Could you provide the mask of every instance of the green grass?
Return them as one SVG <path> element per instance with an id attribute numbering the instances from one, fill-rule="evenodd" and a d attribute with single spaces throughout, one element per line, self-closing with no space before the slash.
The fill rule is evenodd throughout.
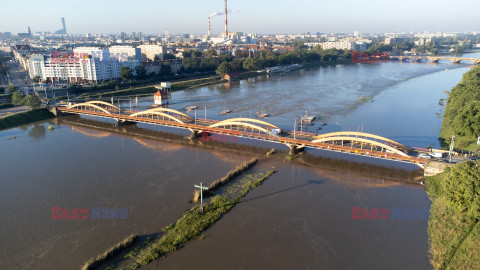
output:
<path id="1" fill-rule="evenodd" d="M 136 255 L 134 269 L 140 265 L 145 265 L 171 252 L 181 248 L 190 240 L 200 237 L 203 231 L 220 219 L 223 215 L 233 208 L 237 202 L 249 192 L 253 188 L 260 185 L 266 179 L 276 171 L 271 170 L 265 172 L 245 177 L 242 185 L 237 190 L 237 195 L 232 198 L 222 195 L 218 195 L 212 198 L 211 202 L 204 205 L 204 213 L 200 213 L 199 206 L 195 206 L 183 214 L 183 216 L 176 222 L 162 229 L 165 233 L 161 239 L 142 250 Z"/>
<path id="2" fill-rule="evenodd" d="M 426 177 L 427 188 L 427 193 L 432 201 L 428 230 L 430 247 L 429 252 L 430 262 L 435 269 L 480 269 L 480 245 L 477 244 L 480 239 L 480 227 L 478 221 L 467 216 L 463 213 L 459 213 L 452 208 L 444 196 L 440 183 L 445 178 L 445 173 L 430 177 Z"/>
<path id="3" fill-rule="evenodd" d="M 225 176 L 222 178 L 211 183 L 207 190 L 203 191 L 203 195 L 206 196 L 212 195 L 214 191 L 220 187 L 226 184 L 237 176 L 241 174 L 243 172 L 251 168 L 258 162 L 258 158 L 254 158 L 251 160 L 243 163 L 239 166 L 232 170 Z M 200 199 L 200 192 L 201 191 L 197 190 L 194 193 L 193 202 L 198 202 Z"/>
<path id="4" fill-rule="evenodd" d="M 11 128 L 22 125 L 55 117 L 48 109 L 44 108 L 42 109 L 38 109 L 9 115 L 9 116 L 0 119 L 0 130 L 8 129 Z"/>
<path id="5" fill-rule="evenodd" d="M 480 238 L 480 221 L 472 225 L 469 233 L 465 235 L 463 242 L 460 242 L 456 251 L 452 256 L 445 269 L 480 269 L 480 246 L 478 242 Z"/>
<path id="6" fill-rule="evenodd" d="M 91 270 L 96 268 L 106 261 L 119 253 L 125 248 L 131 246 L 136 240 L 138 236 L 133 234 L 132 234 L 103 253 L 98 255 L 96 258 L 92 258 L 87 261 L 82 267 L 81 269 L 84 270 Z M 113 269 L 110 264 L 107 268 Z"/>

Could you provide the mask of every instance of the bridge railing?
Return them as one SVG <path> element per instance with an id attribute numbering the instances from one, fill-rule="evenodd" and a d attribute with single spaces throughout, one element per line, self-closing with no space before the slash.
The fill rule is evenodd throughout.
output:
<path id="1" fill-rule="evenodd" d="M 182 123 L 171 121 L 167 121 L 156 119 L 132 116 L 120 114 L 109 114 L 102 112 L 74 109 L 63 108 L 58 109 L 62 111 L 103 117 L 119 119 L 126 121 L 149 123 L 195 130 L 241 137 L 247 137 L 262 140 L 282 143 L 284 144 L 304 146 L 330 150 L 339 151 L 383 158 L 400 160 L 415 163 L 425 163 L 429 160 L 408 156 L 402 156 L 397 154 L 382 152 L 374 150 L 363 149 L 324 143 L 314 143 L 311 141 L 279 136 L 273 136 L 269 135 L 222 128 L 210 127 L 203 125 L 187 123 Z"/>

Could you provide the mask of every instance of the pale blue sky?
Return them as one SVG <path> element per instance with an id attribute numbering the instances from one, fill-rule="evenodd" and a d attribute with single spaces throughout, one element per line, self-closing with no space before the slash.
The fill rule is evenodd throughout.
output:
<path id="1" fill-rule="evenodd" d="M 396 30 L 408 32 L 431 31 L 480 31 L 480 21 L 479 16 L 480 0 L 395 0 L 365 0 L 361 1 L 347 0 L 293 0 L 289 1 L 277 0 L 229 0 L 229 9 L 233 11 L 229 18 L 229 31 L 266 33 L 335 32 L 351 32 L 355 30 L 371 33 L 392 32 Z M 206 30 L 206 19 L 209 14 L 223 10 L 224 0 L 180 0 L 174 1 L 150 0 L 0 0 L 0 32 L 26 32 L 27 26 L 31 27 L 33 32 L 42 31 L 54 31 L 60 29 L 60 18 L 65 16 L 68 33 L 117 33 L 122 32 L 164 33 L 165 29 L 182 29 L 170 32 L 205 34 Z M 212 19 L 212 33 L 219 33 L 223 28 L 223 16 Z"/>

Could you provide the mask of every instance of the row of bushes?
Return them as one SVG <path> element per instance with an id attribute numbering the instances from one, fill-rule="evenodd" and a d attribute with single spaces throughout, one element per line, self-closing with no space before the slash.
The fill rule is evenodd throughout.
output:
<path id="1" fill-rule="evenodd" d="M 22 125 L 27 124 L 38 121 L 46 120 L 55 116 L 47 109 L 43 108 L 14 114 L 8 116 L 0 119 L 0 130 L 11 128 Z"/>
<path id="2" fill-rule="evenodd" d="M 96 268 L 109 259 L 120 253 L 123 249 L 127 248 L 130 246 L 137 240 L 138 236 L 134 234 L 131 234 L 131 235 L 127 237 L 122 241 L 113 246 L 103 253 L 98 255 L 96 258 L 92 258 L 87 261 L 82 267 L 81 269 L 84 270 L 92 270 Z"/>
<path id="3" fill-rule="evenodd" d="M 234 198 L 230 199 L 224 196 L 220 195 L 215 196 L 210 202 L 204 206 L 204 213 L 199 212 L 199 206 L 195 206 L 188 211 L 176 222 L 164 228 L 165 234 L 158 242 L 154 243 L 138 253 L 135 258 L 136 265 L 145 265 L 156 259 L 180 248 L 190 240 L 199 236 L 203 231 L 214 223 L 235 206 L 235 204 L 253 188 L 260 185 L 266 179 L 276 171 L 271 170 L 254 175 L 249 175 L 244 178 L 248 179 L 238 192 L 238 195 Z"/>
<path id="4" fill-rule="evenodd" d="M 252 160 L 245 162 L 239 166 L 232 170 L 225 176 L 222 178 L 211 183 L 208 189 L 204 191 L 203 190 L 203 195 L 206 196 L 212 195 L 215 190 L 222 186 L 226 184 L 237 176 L 241 174 L 243 172 L 251 168 L 258 162 L 258 158 L 253 158 Z M 198 202 L 200 199 L 200 190 L 195 190 L 192 202 Z"/>
<path id="5" fill-rule="evenodd" d="M 84 93 L 78 97 L 101 97 L 99 96 L 105 97 L 118 96 L 135 95 L 139 95 L 152 94 L 157 90 L 153 86 L 149 85 L 151 86 L 147 86 L 131 88 L 106 92 L 96 93 Z M 221 81 L 221 77 L 217 76 L 213 76 L 211 77 L 203 78 L 187 80 L 178 81 L 171 83 L 172 90 L 175 91 L 207 84 L 216 83 Z"/>

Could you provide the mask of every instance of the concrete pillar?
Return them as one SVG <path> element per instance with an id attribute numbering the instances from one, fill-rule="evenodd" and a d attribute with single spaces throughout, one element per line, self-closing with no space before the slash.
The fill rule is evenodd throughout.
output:
<path id="1" fill-rule="evenodd" d="M 294 155 L 300 152 L 304 151 L 305 146 L 304 145 L 298 146 L 300 145 L 288 145 L 290 149 L 289 150 L 289 155 Z"/>
<path id="2" fill-rule="evenodd" d="M 196 138 L 202 137 L 202 132 L 200 131 L 193 131 L 188 137 L 188 139 L 192 140 Z"/>
<path id="3" fill-rule="evenodd" d="M 59 117 L 67 115 L 71 115 L 71 113 L 61 112 L 63 111 L 58 110 L 58 108 L 56 107 L 48 107 L 49 111 L 57 117 Z"/>
<path id="4" fill-rule="evenodd" d="M 136 122 L 128 121 L 121 120 L 117 120 L 115 124 L 116 127 L 127 125 L 132 125 L 136 124 Z"/>

